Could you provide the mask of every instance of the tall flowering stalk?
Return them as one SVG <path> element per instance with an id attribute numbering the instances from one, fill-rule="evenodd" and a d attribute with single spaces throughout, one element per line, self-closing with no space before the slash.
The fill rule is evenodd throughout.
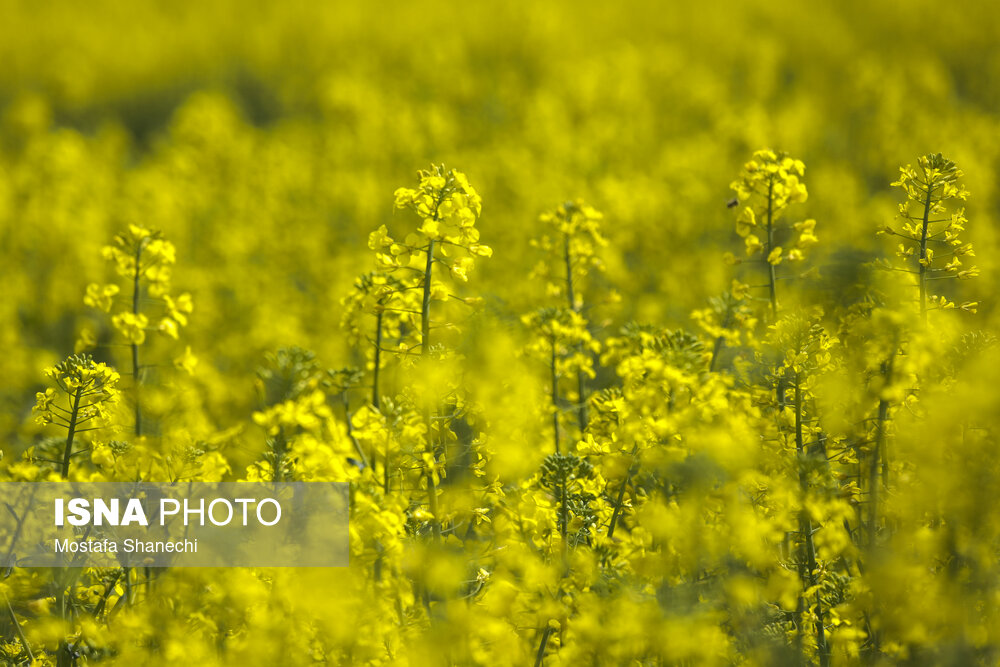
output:
<path id="1" fill-rule="evenodd" d="M 600 346 L 592 337 L 586 326 L 586 320 L 574 310 L 563 308 L 544 308 L 522 318 L 535 336 L 527 351 L 540 359 L 548 366 L 553 433 L 554 453 L 560 453 L 561 443 L 560 404 L 559 380 L 568 374 L 577 377 L 594 376 L 592 355 L 600 351 Z"/>
<path id="2" fill-rule="evenodd" d="M 731 184 L 741 208 L 737 218 L 736 232 L 744 239 L 747 257 L 761 256 L 766 266 L 768 297 L 772 322 L 776 320 L 778 308 L 777 285 L 777 268 L 783 261 L 796 262 L 802 260 L 806 249 L 818 241 L 814 233 L 816 221 L 811 219 L 785 226 L 780 224 L 789 205 L 806 201 L 809 194 L 802 180 L 805 169 L 804 163 L 783 153 L 770 150 L 761 150 L 754 153 L 752 159 L 745 164 L 737 180 Z"/>
<path id="3" fill-rule="evenodd" d="M 827 334 L 818 322 L 798 316 L 787 316 L 771 327 L 767 343 L 775 349 L 783 351 L 783 357 L 772 375 L 778 396 L 780 438 L 787 448 L 794 448 L 801 506 L 798 512 L 798 550 L 796 565 L 802 588 L 795 615 L 796 641 L 802 651 L 802 640 L 808 629 L 809 609 L 815 617 L 812 622 L 819 665 L 826 667 L 830 661 L 824 626 L 824 604 L 820 587 L 820 569 L 814 536 L 818 528 L 810 511 L 814 468 L 826 469 L 826 451 L 814 404 L 814 388 L 819 377 L 830 369 L 834 363 L 831 351 L 838 341 Z M 783 413 L 791 409 L 790 419 Z"/>
<path id="4" fill-rule="evenodd" d="M 888 264 L 887 268 L 915 274 L 920 316 L 926 322 L 926 312 L 931 309 L 954 309 L 956 304 L 943 296 L 928 293 L 930 281 L 953 279 L 965 280 L 979 275 L 977 266 L 965 267 L 961 258 L 974 256 L 972 244 L 962 241 L 960 237 L 967 222 L 963 207 L 955 207 L 949 215 L 949 208 L 968 199 L 969 192 L 958 181 L 964 175 L 954 162 L 937 153 L 918 157 L 916 169 L 911 164 L 900 168 L 900 178 L 891 185 L 901 189 L 905 195 L 905 201 L 899 204 L 898 219 L 902 221 L 899 226 L 886 225 L 880 232 L 900 239 L 895 255 L 903 261 L 903 266 L 897 267 Z M 964 302 L 958 308 L 975 313 L 978 302 Z"/>
<path id="5" fill-rule="evenodd" d="M 68 479 L 76 436 L 82 432 L 95 430 L 108 422 L 108 409 L 116 403 L 119 397 L 117 386 L 120 377 L 118 373 L 103 363 L 95 363 L 91 355 L 83 354 L 69 357 L 55 366 L 45 370 L 45 375 L 56 385 L 36 394 L 36 404 L 33 409 L 37 414 L 36 419 L 41 424 L 53 424 L 66 429 L 67 433 L 60 464 L 60 474 L 63 479 Z"/>
<path id="6" fill-rule="evenodd" d="M 117 386 L 120 377 L 118 373 L 103 363 L 96 363 L 90 355 L 81 354 L 71 356 L 58 364 L 45 370 L 44 374 L 55 386 L 36 394 L 36 403 L 33 409 L 40 424 L 52 424 L 65 428 L 67 433 L 59 466 L 60 475 L 64 480 L 69 479 L 72 457 L 86 449 L 74 452 L 78 434 L 96 430 L 109 424 L 109 410 L 117 401 L 119 397 Z M 72 585 L 76 578 L 73 570 L 57 573 L 55 602 L 62 618 L 66 622 L 71 616 L 70 601 Z M 75 664 L 68 640 L 64 637 L 59 640 L 56 656 L 59 667 Z"/>
<path id="7" fill-rule="evenodd" d="M 567 308 L 579 315 L 583 314 L 585 307 L 583 288 L 591 271 L 602 271 L 604 267 L 598 251 L 609 243 L 601 231 L 602 213 L 579 199 L 561 204 L 553 210 L 542 214 L 538 220 L 549 229 L 531 243 L 551 256 L 536 267 L 532 276 L 547 281 L 549 294 L 564 297 Z M 587 426 L 587 398 L 585 373 L 580 369 L 576 374 L 577 391 L 576 412 L 579 429 L 582 436 Z"/>
<path id="8" fill-rule="evenodd" d="M 395 193 L 395 205 L 397 209 L 409 210 L 416 214 L 420 222 L 418 229 L 399 242 L 390 237 L 384 225 L 369 237 L 369 246 L 375 250 L 380 270 L 387 273 L 410 272 L 403 280 L 412 280 L 413 287 L 421 292 L 419 321 L 420 327 L 419 354 L 426 361 L 432 352 L 431 335 L 433 324 L 431 306 L 433 300 L 446 300 L 452 296 L 445 284 L 435 281 L 435 265 L 439 265 L 454 279 L 465 282 L 478 257 L 491 257 L 491 247 L 479 243 L 479 231 L 475 225 L 482 211 L 482 199 L 463 173 L 434 164 L 430 169 L 419 171 L 417 188 L 398 188 Z M 435 432 L 443 431 L 444 425 L 434 423 L 430 402 L 424 403 L 424 419 L 426 430 L 426 482 L 428 490 L 428 509 L 433 517 L 435 537 L 440 537 L 440 518 L 437 499 L 438 467 L 435 460 L 433 440 Z"/>
<path id="9" fill-rule="evenodd" d="M 419 327 L 418 317 L 422 303 L 418 287 L 413 280 L 402 280 L 393 275 L 380 271 L 363 274 L 357 278 L 350 293 L 340 301 L 344 309 L 342 327 L 348 332 L 351 342 L 357 345 L 362 343 L 367 365 L 371 373 L 371 404 L 376 410 L 380 408 L 382 397 L 383 352 L 395 350 L 389 346 L 394 343 L 397 351 L 407 351 L 419 345 L 419 341 L 414 339 Z"/>
<path id="10" fill-rule="evenodd" d="M 103 257 L 113 263 L 118 275 L 127 280 L 128 306 L 111 317 L 112 325 L 127 342 L 130 348 L 133 383 L 134 418 L 134 432 L 137 437 L 143 434 L 143 415 L 140 394 L 143 367 L 140 362 L 140 347 L 146 343 L 148 331 L 153 328 L 166 337 L 176 340 L 179 336 L 179 329 L 187 325 L 189 315 L 193 309 L 191 294 L 184 293 L 176 297 L 170 295 L 171 268 L 176 261 L 175 245 L 163 238 L 161 232 L 130 224 L 126 232 L 115 236 L 112 244 L 102 248 Z M 87 286 L 83 303 L 109 314 L 115 305 L 115 297 L 123 291 L 117 284 L 102 285 L 94 283 Z M 188 347 L 184 354 L 174 360 L 177 366 L 190 372 L 196 362 Z M 149 313 L 142 311 L 147 297 L 159 303 L 158 321 L 152 326 Z"/>
<path id="11" fill-rule="evenodd" d="M 388 273 L 402 270 L 417 271 L 421 274 L 416 283 L 421 292 L 420 323 L 420 354 L 425 357 L 430 350 L 431 310 L 432 299 L 447 299 L 449 295 L 443 285 L 435 292 L 434 265 L 439 264 L 454 278 L 464 282 L 468 280 L 468 274 L 474 267 L 476 257 L 491 257 L 491 247 L 479 243 L 479 230 L 474 226 L 482 210 L 482 200 L 463 173 L 456 170 L 446 170 L 443 164 L 418 172 L 418 188 L 398 188 L 395 193 L 395 206 L 399 209 L 407 209 L 415 212 L 422 223 L 416 232 L 408 234 L 402 242 L 392 239 L 384 225 L 369 237 L 369 246 L 376 251 L 376 256 L 380 269 Z"/>

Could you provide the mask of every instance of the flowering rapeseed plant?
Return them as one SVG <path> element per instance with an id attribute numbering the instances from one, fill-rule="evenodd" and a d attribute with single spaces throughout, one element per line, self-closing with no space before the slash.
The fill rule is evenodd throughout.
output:
<path id="1" fill-rule="evenodd" d="M 39 423 L 57 425 L 67 430 L 60 466 L 60 476 L 68 479 L 72 457 L 80 452 L 73 452 L 74 438 L 78 433 L 95 430 L 108 423 L 109 410 L 117 401 L 119 397 L 117 386 L 120 377 L 118 373 L 103 363 L 95 363 L 91 356 L 85 354 L 71 356 L 55 366 L 45 370 L 45 374 L 56 386 L 37 394 L 34 409 Z"/>
<path id="2" fill-rule="evenodd" d="M 971 257 L 975 255 L 972 244 L 962 241 L 959 237 L 967 222 L 964 207 L 959 207 L 948 216 L 948 203 L 953 200 L 966 201 L 970 193 L 957 181 L 964 175 L 954 163 L 938 153 L 919 157 L 917 170 L 910 165 L 900 168 L 900 178 L 891 184 L 903 190 L 907 201 L 900 203 L 898 217 L 903 220 L 899 229 L 887 225 L 880 232 L 901 238 L 895 255 L 904 260 L 915 258 L 916 269 L 898 268 L 916 274 L 920 315 L 926 319 L 927 307 L 945 309 L 954 308 L 955 304 L 943 296 L 928 294 L 928 281 L 955 278 L 965 280 L 976 276 L 980 273 L 976 266 L 964 267 L 961 257 Z M 963 302 L 959 308 L 975 313 L 978 304 L 974 302 Z M 940 265 L 941 260 L 948 260 L 944 265 Z"/>
<path id="3" fill-rule="evenodd" d="M 1000 650 L 996 545 L 1000 543 L 995 268 L 1000 60 L 993 58 L 997 9 L 983 2 L 944 15 L 928 0 L 914 0 L 904 16 L 871 2 L 801 7 L 758 0 L 690 8 L 512 0 L 502 13 L 473 4 L 438 7 L 390 0 L 377 6 L 214 1 L 163 8 L 135 2 L 126 13 L 99 1 L 6 6 L 0 33 L 0 265 L 4 266 L 0 318 L 0 480 L 337 481 L 350 487 L 348 568 L 11 568 L 0 572 L 0 663 L 14 665 L 678 665 L 994 665 Z M 886 263 L 870 232 L 880 226 L 900 252 Z M 406 172 L 429 159 L 454 161 L 474 177 L 434 164 L 409 181 Z M 724 264 L 713 260 L 736 231 L 742 248 Z M 901 157 L 929 148 L 932 152 L 892 176 Z M 975 318 L 926 315 L 936 309 L 979 311 Z"/>
<path id="4" fill-rule="evenodd" d="M 776 267 L 786 260 L 792 262 L 802 260 L 806 249 L 818 241 L 814 233 L 816 222 L 810 219 L 791 225 L 791 232 L 795 234 L 795 240 L 790 239 L 782 245 L 778 243 L 779 223 L 789 205 L 806 201 L 808 193 L 803 181 L 805 166 L 802 161 L 770 150 L 762 150 L 754 153 L 753 158 L 744 165 L 738 180 L 732 183 L 731 188 L 736 192 L 738 204 L 742 206 L 737 218 L 736 232 L 744 239 L 748 258 L 760 254 L 766 264 L 768 275 L 768 295 L 772 320 L 777 316 L 777 286 Z"/>

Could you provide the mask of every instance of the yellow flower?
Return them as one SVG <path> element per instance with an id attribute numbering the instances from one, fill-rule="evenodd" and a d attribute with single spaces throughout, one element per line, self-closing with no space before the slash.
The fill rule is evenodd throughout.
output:
<path id="1" fill-rule="evenodd" d="M 97 344 L 97 340 L 92 330 L 88 328 L 83 328 L 74 344 L 74 353 L 78 354 L 95 348 Z"/>
<path id="2" fill-rule="evenodd" d="M 168 318 L 162 318 L 157 328 L 158 331 L 166 336 L 178 340 L 178 326 L 175 320 Z"/>
<path id="3" fill-rule="evenodd" d="M 146 337 L 145 330 L 148 325 L 148 319 L 145 315 L 141 314 L 136 315 L 130 312 L 122 312 L 112 318 L 112 325 L 132 344 L 140 345 L 144 342 Z"/>
<path id="4" fill-rule="evenodd" d="M 102 286 L 96 283 L 91 283 L 86 288 L 86 293 L 84 299 L 84 304 L 91 307 L 96 308 L 105 312 L 109 312 L 112 305 L 113 297 L 118 294 L 120 290 L 118 286 L 114 284 Z"/>
<path id="5" fill-rule="evenodd" d="M 167 313 L 169 317 L 176 321 L 177 325 L 184 326 L 188 325 L 187 315 L 193 311 L 193 301 L 190 293 L 181 293 L 176 300 L 166 293 L 163 297 Z"/>
<path id="6" fill-rule="evenodd" d="M 190 346 L 187 346 L 184 353 L 179 357 L 174 360 L 174 364 L 178 369 L 182 370 L 190 375 L 192 375 L 198 363 L 197 357 L 193 354 Z"/>

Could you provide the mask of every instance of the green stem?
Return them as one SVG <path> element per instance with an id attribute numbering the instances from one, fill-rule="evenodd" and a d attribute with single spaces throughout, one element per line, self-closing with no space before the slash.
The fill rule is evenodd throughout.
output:
<path id="1" fill-rule="evenodd" d="M 552 633 L 552 628 L 547 625 L 546 626 L 541 637 L 535 660 L 534 667 L 541 667 L 544 659 L 546 647 L 549 639 Z"/>
<path id="2" fill-rule="evenodd" d="M 6 594 L 4 594 L 4 599 L 13 625 L 18 638 L 29 658 L 32 664 L 34 664 L 35 658 L 21 628 L 19 621 L 11 604 Z"/>
<path id="3" fill-rule="evenodd" d="M 63 479 L 68 479 L 70 464 L 72 453 L 72 447 L 75 435 L 80 404 L 83 391 L 82 386 L 75 391 L 72 408 L 69 420 L 67 437 L 64 450 L 61 471 L 61 475 Z"/>
<path id="4" fill-rule="evenodd" d="M 60 617 L 66 623 L 70 622 L 71 610 L 67 602 L 67 589 L 71 586 L 73 582 L 59 581 L 56 596 L 56 603 L 59 609 Z M 75 661 L 72 653 L 70 652 L 69 643 L 64 636 L 59 642 L 56 653 L 56 663 L 57 667 L 73 667 Z"/>
<path id="5" fill-rule="evenodd" d="M 919 287 L 920 313 L 922 321 L 926 324 L 926 276 L 928 267 L 925 266 L 924 261 L 926 259 L 929 224 L 929 218 L 931 206 L 933 187 L 929 180 L 926 181 L 927 188 L 922 221 L 922 230 L 919 260 Z"/>
<path id="6" fill-rule="evenodd" d="M 870 548 L 874 548 L 878 518 L 879 500 L 881 487 L 888 488 L 888 461 L 886 453 L 886 426 L 890 404 L 888 400 L 883 398 L 879 400 L 874 448 L 871 456 L 869 472 L 870 500 L 869 534 L 868 544 Z M 881 368 L 885 387 L 892 382 L 895 351 L 883 364 Z M 880 484 L 879 475 L 880 466 L 882 479 Z"/>
<path id="7" fill-rule="evenodd" d="M 564 235 L 564 258 L 567 286 L 567 295 L 569 308 L 579 314 L 581 310 L 576 301 L 574 290 L 572 267 L 572 260 L 570 236 L 567 231 Z M 581 438 L 585 431 L 588 421 L 585 388 L 585 380 L 584 373 L 578 369 L 577 374 L 578 398 L 577 415 Z"/>
<path id="8" fill-rule="evenodd" d="M 776 280 L 776 274 L 775 265 L 768 260 L 774 244 L 773 239 L 773 189 L 774 181 L 773 177 L 769 180 L 768 189 L 767 218 L 767 247 L 765 253 L 765 260 L 768 264 L 769 278 L 769 296 L 772 321 L 777 321 Z"/>
<path id="9" fill-rule="evenodd" d="M 424 276 L 421 316 L 421 356 L 426 358 L 429 352 L 430 342 L 430 309 L 431 287 L 435 241 L 430 238 L 426 252 L 427 254 Z M 438 514 L 437 492 L 433 469 L 426 471 L 429 510 L 433 517 L 433 531 L 435 540 L 439 540 L 441 535 L 441 527 Z M 428 403 L 424 409 L 424 419 L 427 430 L 426 436 L 428 447 L 433 458 L 431 411 Z"/>
<path id="10" fill-rule="evenodd" d="M 722 350 L 722 347 L 724 343 L 724 336 L 717 336 L 714 342 L 712 354 L 708 369 L 710 373 L 715 371 L 717 360 Z"/>
<path id="11" fill-rule="evenodd" d="M 140 371 L 138 345 L 132 342 L 131 351 L 133 376 L 135 411 L 135 421 L 134 432 L 137 437 L 142 435 L 142 417 L 140 401 Z M 140 266 L 143 243 L 141 240 L 137 245 L 135 257 L 135 263 L 133 281 L 132 308 L 133 316 L 138 317 L 140 312 L 140 278 L 141 274 Z"/>
<path id="12" fill-rule="evenodd" d="M 588 422 L 586 397 L 585 378 L 584 373 L 578 369 L 577 372 L 578 404 L 577 415 L 581 439 L 583 438 Z"/>
<path id="13" fill-rule="evenodd" d="M 429 510 L 433 517 L 432 524 L 433 534 L 436 541 L 441 539 L 441 525 L 438 514 L 437 487 L 434 478 L 434 470 L 428 470 L 426 474 L 428 487 Z"/>
<path id="14" fill-rule="evenodd" d="M 376 324 L 374 358 L 372 398 L 372 405 L 376 410 L 380 410 L 380 389 L 381 351 L 383 335 L 383 322 L 384 312 L 380 310 L 376 314 Z M 384 492 L 388 494 L 389 486 L 389 448 L 388 439 L 386 439 L 386 444 L 383 463 L 383 484 Z M 375 452 L 373 450 L 372 461 L 374 464 L 376 457 Z"/>
<path id="15" fill-rule="evenodd" d="M 805 578 L 802 582 L 812 588 L 817 587 L 816 560 L 812 521 L 807 509 L 803 506 L 799 516 L 800 532 L 803 537 Z M 796 374 L 794 391 L 795 425 L 796 448 L 800 460 L 799 479 L 804 503 L 808 490 L 808 472 L 805 458 L 806 454 L 803 431 L 801 382 Z M 816 612 L 815 631 L 820 667 L 829 667 L 829 655 L 825 639 L 823 606 L 820 592 L 816 590 Z M 804 613 L 804 600 L 800 598 L 799 610 Z M 801 631 L 801 615 L 800 617 L 800 633 Z M 800 566 L 800 573 L 804 567 Z"/>
<path id="16" fill-rule="evenodd" d="M 551 394 L 553 426 L 553 433 L 555 453 L 560 453 L 560 431 L 558 401 L 559 396 L 558 389 L 557 358 L 555 336 L 553 335 L 550 340 L 551 354 L 550 366 L 551 384 Z"/>
<path id="17" fill-rule="evenodd" d="M 876 437 L 869 464 L 869 491 L 870 495 L 868 529 L 868 547 L 873 550 L 876 545 L 877 528 L 880 497 L 879 465 L 884 443 L 884 427 L 888 412 L 888 402 L 884 400 L 879 400 Z"/>
<path id="18" fill-rule="evenodd" d="M 621 515 L 626 489 L 629 481 L 634 472 L 635 464 L 635 457 L 639 447 L 635 445 L 632 451 L 630 464 L 619 490 L 607 534 L 609 540 L 613 537 L 616 527 Z"/>
<path id="19" fill-rule="evenodd" d="M 390 478 L 390 449 L 389 438 L 385 437 L 384 463 L 383 468 L 383 489 L 385 494 L 389 494 Z"/>
<path id="20" fill-rule="evenodd" d="M 568 569 L 568 497 L 567 480 L 568 474 L 563 474 L 560 487 L 560 515 L 559 519 L 560 527 L 560 532 L 562 540 L 561 549 L 564 568 Z"/>
<path id="21" fill-rule="evenodd" d="M 272 477 L 275 482 L 284 482 L 284 464 L 287 451 L 287 442 L 284 429 L 284 426 L 279 426 L 278 434 L 276 435 L 272 445 L 274 452 L 274 469 L 272 473 Z"/>
<path id="22" fill-rule="evenodd" d="M 567 285 L 567 290 L 568 304 L 570 309 L 578 313 L 574 292 L 574 288 L 572 272 L 572 259 L 570 245 L 570 237 L 569 232 L 565 232 L 563 237 L 564 255 L 564 261 Z"/>
<path id="23" fill-rule="evenodd" d="M 426 261 L 424 275 L 424 281 L 422 295 L 421 322 L 421 355 L 424 356 L 428 355 L 430 344 L 430 314 L 431 286 L 435 245 L 435 241 L 430 239 L 426 252 Z"/>
<path id="24" fill-rule="evenodd" d="M 380 407 L 380 396 L 379 392 L 380 370 L 380 357 L 383 331 L 382 330 L 383 317 L 384 313 L 380 310 L 376 315 L 376 326 L 374 356 L 373 381 L 372 396 L 372 405 L 377 411 Z"/>

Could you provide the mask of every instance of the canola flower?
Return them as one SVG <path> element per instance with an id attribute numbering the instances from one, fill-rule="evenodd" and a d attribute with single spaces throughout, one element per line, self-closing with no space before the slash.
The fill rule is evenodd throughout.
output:
<path id="1" fill-rule="evenodd" d="M 943 296 L 928 293 L 929 282 L 951 278 L 965 280 L 978 276 L 980 270 L 975 266 L 965 267 L 961 259 L 976 256 L 972 244 L 961 240 L 960 235 L 965 229 L 966 220 L 964 207 L 958 207 L 948 215 L 948 206 L 951 201 L 965 202 L 970 194 L 959 181 L 963 174 L 954 163 L 938 153 L 919 157 L 916 168 L 910 165 L 900 168 L 900 178 L 891 185 L 902 189 L 907 201 L 900 203 L 898 217 L 903 221 L 898 229 L 888 224 L 879 232 L 902 239 L 896 251 L 896 257 L 908 262 L 912 257 L 917 265 L 916 269 L 897 268 L 916 275 L 920 316 L 926 320 L 927 309 L 954 309 L 956 304 Z M 975 314 L 978 303 L 966 301 L 958 307 Z"/>
<path id="2" fill-rule="evenodd" d="M 65 361 L 45 370 L 44 375 L 56 385 L 36 394 L 36 403 L 32 411 L 37 413 L 36 420 L 41 424 L 52 424 L 66 429 L 67 433 L 60 465 L 60 474 L 63 479 L 68 479 L 72 457 L 84 451 L 73 451 L 76 434 L 97 429 L 109 422 L 109 409 L 120 399 L 117 385 L 120 378 L 118 373 L 103 363 L 95 363 L 91 355 L 71 355 Z"/>
<path id="3" fill-rule="evenodd" d="M 534 407 L 538 427 L 530 437 L 536 448 L 534 473 L 507 479 L 493 471 L 504 450 L 493 441 L 482 408 L 459 380 L 468 368 L 449 337 L 432 342 L 432 331 L 458 328 L 446 320 L 448 303 L 476 304 L 434 273 L 439 264 L 449 281 L 465 282 L 473 258 L 490 256 L 475 228 L 482 202 L 462 174 L 439 167 L 419 173 L 419 188 L 397 190 L 396 205 L 416 213 L 421 227 L 398 244 L 382 226 L 369 238 L 378 269 L 359 278 L 344 304 L 343 326 L 365 368 L 326 369 L 312 352 L 293 346 L 268 354 L 255 376 L 260 405 L 250 419 L 266 447 L 241 476 L 248 480 L 338 480 L 351 485 L 352 605 L 377 590 L 379 603 L 357 611 L 376 629 L 380 618 L 394 619 L 371 638 L 312 636 L 328 651 L 382 661 L 389 645 L 423 661 L 420 634 L 462 631 L 468 643 L 448 651 L 449 661 L 484 661 L 502 639 L 514 656 L 534 663 L 621 658 L 712 663 L 793 659 L 823 666 L 854 658 L 899 658 L 913 649 L 887 604 L 882 561 L 901 530 L 891 479 L 909 474 L 894 423 L 905 406 L 921 419 L 921 385 L 957 372 L 921 350 L 932 342 L 906 331 L 904 320 L 885 308 L 859 302 L 843 312 L 786 312 L 764 329 L 747 303 L 748 287 L 740 283 L 693 317 L 701 333 L 632 322 L 599 341 L 569 287 L 585 284 L 596 261 L 598 213 L 577 203 L 588 242 L 565 254 L 574 227 L 562 224 L 566 306 L 540 308 L 521 318 L 530 333 L 523 359 L 548 368 L 537 375 L 550 399 Z M 26 633 L 5 651 L 52 656 L 57 664 L 145 650 L 146 643 L 115 639 L 113 610 L 144 624 L 163 585 L 185 587 L 187 574 L 121 568 L 46 583 L 59 610 L 47 634 Z M 205 439 L 155 452 L 136 424 L 133 439 L 90 443 L 91 458 L 76 465 L 77 474 L 105 480 L 164 475 L 171 479 L 227 479 L 235 468 L 219 446 Z M 119 374 L 86 356 L 75 356 L 45 372 L 57 385 L 35 397 L 39 422 L 68 429 L 60 472 L 68 477 L 78 427 L 110 424 Z M 122 273 L 163 303 L 164 319 L 187 326 L 191 297 L 168 295 L 173 250 L 156 234 L 135 226 L 106 252 Z M 856 422 L 837 421 L 827 387 L 857 372 L 868 386 L 855 409 L 867 414 Z M 802 194 L 792 176 L 802 170 L 786 159 L 766 177 L 772 213 Z M 132 351 L 145 343 L 146 313 L 133 309 L 112 320 Z M 214 607 L 188 615 L 213 637 L 225 638 L 216 617 L 240 627 L 256 621 Z M 86 304 L 108 313 L 115 307 L 118 286 L 90 285 Z M 648 618 L 638 635 L 604 629 L 612 613 Z M 563 379 L 614 377 L 591 397 L 565 390 Z M 15 478 L 36 479 L 40 456 L 30 453 L 7 473 Z M 499 624 L 463 624 L 454 605 L 492 616 Z M 567 430 L 562 413 L 580 414 L 570 397 L 590 408 L 576 430 Z M 989 349 L 989 338 L 966 338 L 962 355 Z M 273 597 L 274 576 L 261 573 L 252 587 Z M 217 585 L 228 591 L 242 575 L 220 574 Z M 717 364 L 724 347 L 736 353 L 730 367 Z M 826 332 L 830 320 L 844 328 L 844 341 Z M 696 644 L 679 640 L 694 630 L 706 639 Z M 83 610 L 97 621 L 86 626 L 75 620 Z M 792 230 L 808 238 L 811 225 Z M 444 572 L 463 571 L 461 583 Z"/>
<path id="4" fill-rule="evenodd" d="M 150 325 L 149 316 L 143 312 L 143 305 L 148 297 L 161 302 L 162 315 L 154 330 L 168 338 L 179 339 L 179 329 L 188 325 L 188 318 L 194 309 L 191 295 L 185 292 L 175 298 L 170 295 L 172 268 L 176 261 L 176 249 L 172 243 L 162 238 L 162 233 L 132 224 L 126 232 L 115 236 L 112 244 L 102 248 L 102 257 L 113 265 L 118 275 L 126 280 L 130 296 L 127 309 L 119 311 L 111 317 L 111 324 L 130 347 L 133 385 L 134 417 L 134 432 L 139 437 L 143 431 L 143 417 L 140 394 L 144 366 L 140 364 L 140 347 L 145 343 Z M 83 304 L 109 314 L 115 306 L 115 297 L 123 292 L 119 285 L 91 283 L 86 288 Z M 173 362 L 179 368 L 191 374 L 198 361 L 188 346 L 184 353 Z M 77 349 L 93 348 L 96 344 L 93 334 L 86 329 L 77 344 Z"/>
<path id="5" fill-rule="evenodd" d="M 803 260 L 806 249 L 818 242 L 814 232 L 817 221 L 810 219 L 790 225 L 795 236 L 794 242 L 786 242 L 784 246 L 778 243 L 779 222 L 790 205 L 805 202 L 809 195 L 803 180 L 806 165 L 801 161 L 771 150 L 762 150 L 754 153 L 751 160 L 745 163 L 738 179 L 730 185 L 735 192 L 738 205 L 743 205 L 737 217 L 736 231 L 744 240 L 748 258 L 760 254 L 766 266 L 768 279 L 768 296 L 772 321 L 776 318 L 778 308 L 776 267 L 784 261 L 794 262 Z"/>
<path id="6" fill-rule="evenodd" d="M 532 278 L 546 281 L 546 290 L 549 295 L 564 297 L 567 308 L 579 318 L 585 311 L 584 289 L 592 271 L 599 272 L 603 270 L 599 249 L 609 244 L 600 231 L 603 214 L 581 200 L 564 202 L 553 211 L 544 213 L 539 217 L 539 221 L 554 233 L 554 237 L 547 232 L 531 240 L 531 244 L 549 256 L 537 265 L 532 273 Z M 576 371 L 577 386 L 575 400 L 578 426 L 581 436 L 585 432 L 588 421 L 586 382 L 587 371 L 582 367 Z M 578 346 L 586 347 L 589 341 L 581 339 Z M 600 349 L 595 347 L 591 352 L 596 352 Z"/>
<path id="7" fill-rule="evenodd" d="M 351 487 L 350 567 L 336 570 L 111 568 L 58 572 L 14 568 L 0 574 L 0 662 L 10 664 L 709 665 L 994 664 L 998 642 L 995 298 L 992 276 L 995 239 L 997 64 L 989 59 L 996 11 L 984 5 L 945 15 L 919 0 L 904 19 L 870 3 L 799 9 L 753 1 L 663 13 L 644 7 L 519 3 L 486 17 L 481 7 L 426 8 L 393 2 L 373 9 L 215 3 L 165 13 L 140 3 L 124 14 L 98 5 L 12 8 L 1 28 L 9 64 L 0 76 L 0 227 L 4 272 L 0 477 L 21 482 L 58 478 L 67 450 L 69 480 L 337 480 Z M 123 375 L 65 447 L 71 396 L 43 371 L 73 350 Z M 792 154 L 758 151 L 737 179 L 736 234 L 750 255 L 712 261 L 734 241 L 725 188 L 750 149 L 784 145 Z M 891 219 L 901 198 L 907 208 L 892 226 L 892 274 L 868 271 L 881 252 L 870 233 Z M 406 181 L 405 171 L 438 155 L 467 169 L 476 187 L 437 165 Z M 957 165 L 932 153 L 891 175 L 918 143 L 943 150 Z M 130 267 L 137 237 L 145 260 Z"/>

